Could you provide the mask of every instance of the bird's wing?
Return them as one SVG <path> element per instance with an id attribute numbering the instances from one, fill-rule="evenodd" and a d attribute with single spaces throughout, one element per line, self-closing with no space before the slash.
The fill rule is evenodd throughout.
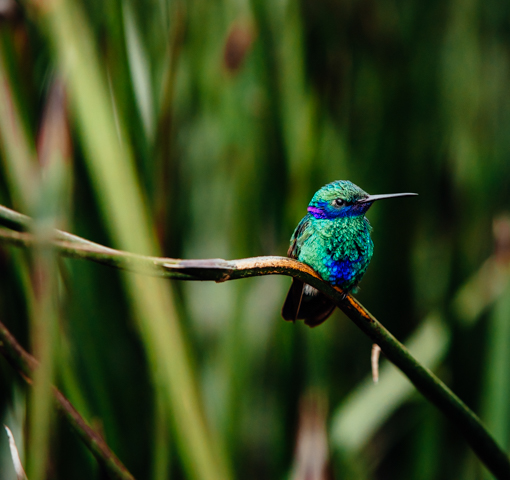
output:
<path id="1" fill-rule="evenodd" d="M 282 315 L 285 320 L 290 321 L 294 321 L 298 319 L 305 319 L 305 323 L 311 327 L 317 326 L 326 320 L 331 314 L 336 306 L 329 298 L 312 288 L 305 288 L 306 284 L 300 280 L 294 278 L 282 309 Z M 287 254 L 289 257 L 298 259 L 303 245 L 310 237 L 313 232 L 310 215 L 306 215 L 297 226 L 291 238 L 291 243 Z"/>
<path id="2" fill-rule="evenodd" d="M 292 285 L 289 291 L 282 310 L 282 315 L 285 320 L 294 321 L 297 319 L 303 293 L 304 282 L 294 278 Z M 305 239 L 310 236 L 310 220 L 309 215 L 305 215 L 299 223 L 292 235 L 289 248 L 287 254 L 290 258 L 298 259 L 302 245 Z"/>
<path id="3" fill-rule="evenodd" d="M 307 214 L 300 222 L 296 228 L 291 238 L 291 242 L 288 250 L 287 255 L 292 258 L 298 259 L 301 247 L 305 241 L 309 238 L 312 233 L 310 216 Z"/>

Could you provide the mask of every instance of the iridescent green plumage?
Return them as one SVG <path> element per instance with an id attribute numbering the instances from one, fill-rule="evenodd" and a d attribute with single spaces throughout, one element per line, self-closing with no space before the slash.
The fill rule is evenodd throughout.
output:
<path id="1" fill-rule="evenodd" d="M 416 195 L 412 194 L 370 195 L 349 181 L 336 181 L 321 188 L 313 197 L 308 207 L 308 213 L 300 222 L 292 236 L 288 255 L 310 266 L 326 281 L 341 288 L 346 293 L 356 288 L 366 271 L 373 254 L 373 243 L 370 236 L 371 226 L 364 215 L 375 200 L 397 196 Z M 335 308 L 334 303 L 315 289 L 298 280 L 294 280 L 282 311 L 284 319 L 293 321 L 302 317 L 308 325 L 315 326 L 326 320 Z"/>

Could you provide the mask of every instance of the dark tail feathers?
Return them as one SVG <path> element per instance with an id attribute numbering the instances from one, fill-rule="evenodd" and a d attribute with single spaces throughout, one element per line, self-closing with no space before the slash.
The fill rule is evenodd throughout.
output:
<path id="1" fill-rule="evenodd" d="M 285 320 L 290 321 L 294 321 L 298 319 L 303 319 L 308 326 L 313 327 L 317 326 L 324 322 L 333 312 L 336 305 L 327 297 L 317 290 L 315 294 L 309 294 L 304 291 L 306 283 L 294 278 L 282 309 L 282 315 Z"/>

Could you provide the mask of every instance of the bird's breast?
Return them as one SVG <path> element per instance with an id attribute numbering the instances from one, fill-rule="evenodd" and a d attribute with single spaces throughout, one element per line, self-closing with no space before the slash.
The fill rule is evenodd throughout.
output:
<path id="1" fill-rule="evenodd" d="M 298 259 L 309 265 L 320 274 L 323 279 L 346 290 L 354 288 L 364 275 L 373 254 L 373 245 L 370 235 L 370 225 L 362 218 L 348 221 L 341 219 L 335 222 L 324 220 L 318 221 L 315 226 L 315 234 L 310 236 L 303 245 Z"/>

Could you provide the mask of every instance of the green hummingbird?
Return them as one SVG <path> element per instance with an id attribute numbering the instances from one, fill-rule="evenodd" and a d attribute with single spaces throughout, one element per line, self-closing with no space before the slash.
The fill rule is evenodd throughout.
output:
<path id="1" fill-rule="evenodd" d="M 345 294 L 355 290 L 364 275 L 373 255 L 373 242 L 370 235 L 372 229 L 365 214 L 374 202 L 381 199 L 418 195 L 413 193 L 370 195 L 350 181 L 339 180 L 326 185 L 316 192 L 308 206 L 308 212 L 300 222 L 292 235 L 287 255 L 306 264 L 315 270 L 323 280 L 341 288 Z M 282 315 L 285 320 L 292 321 L 303 318 L 306 324 L 312 327 L 319 325 L 329 317 L 335 308 L 335 303 L 321 292 L 300 280 L 294 278 L 282 309 Z"/>

